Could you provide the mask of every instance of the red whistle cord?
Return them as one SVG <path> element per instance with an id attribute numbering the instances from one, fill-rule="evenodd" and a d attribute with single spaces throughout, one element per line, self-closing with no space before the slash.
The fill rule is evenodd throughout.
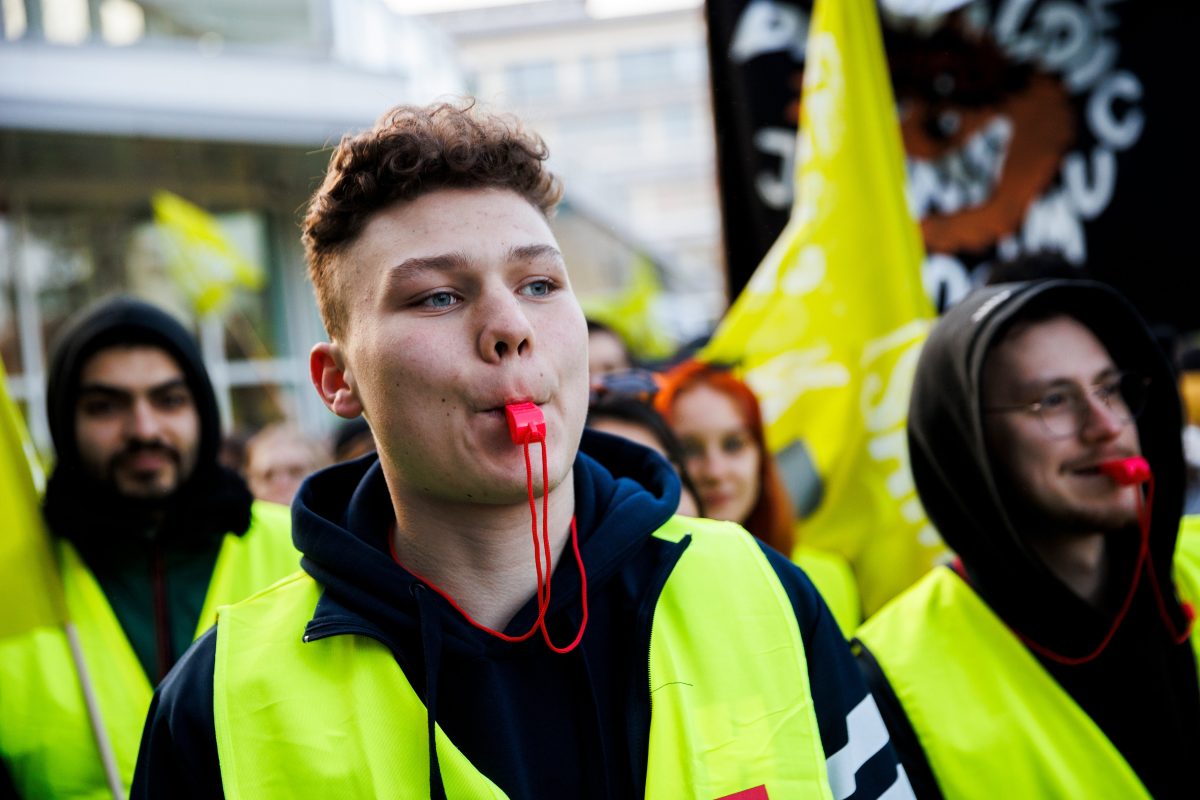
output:
<path id="1" fill-rule="evenodd" d="M 1037 643 L 1017 630 L 1013 630 L 1020 640 L 1032 651 L 1054 662 L 1069 666 L 1076 666 L 1088 663 L 1099 657 L 1111 642 L 1131 607 L 1143 570 L 1148 572 L 1160 615 L 1174 643 L 1178 645 L 1186 641 L 1192 631 L 1195 615 L 1191 606 L 1185 602 L 1182 606 L 1189 622 L 1182 632 L 1178 631 L 1172 622 L 1150 556 L 1150 527 L 1154 493 L 1154 475 L 1147 475 L 1148 488 L 1145 498 L 1137 491 L 1138 516 L 1140 535 L 1139 547 L 1133 578 L 1127 594 L 1107 633 L 1097 647 L 1087 655 L 1076 657 L 1065 656 Z"/>
<path id="2" fill-rule="evenodd" d="M 581 580 L 582 606 L 582 620 L 575 639 L 565 647 L 556 646 L 551 639 L 544 620 L 550 603 L 552 559 L 548 528 L 548 461 L 545 438 L 533 439 L 540 444 L 543 482 L 542 527 L 541 543 L 539 545 L 537 504 L 534 492 L 533 473 L 529 450 L 530 439 L 523 442 L 534 554 L 538 615 L 530 629 L 518 636 L 506 634 L 476 621 L 443 589 L 410 568 L 405 567 L 411 574 L 444 599 L 474 627 L 507 642 L 520 642 L 531 638 L 539 629 L 547 646 L 556 653 L 565 654 L 576 648 L 582 639 L 588 620 L 587 578 L 580 551 L 575 516 L 571 518 L 571 541 Z M 404 567 L 395 550 L 395 537 L 391 537 L 389 542 L 391 554 L 396 563 Z M 544 556 L 545 570 L 542 562 Z"/>

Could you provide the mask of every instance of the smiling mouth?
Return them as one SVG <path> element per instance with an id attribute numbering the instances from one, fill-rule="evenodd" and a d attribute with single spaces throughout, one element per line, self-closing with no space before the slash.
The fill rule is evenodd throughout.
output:
<path id="1" fill-rule="evenodd" d="M 935 160 L 908 157 L 910 207 L 918 220 L 930 213 L 949 215 L 967 209 L 981 206 L 992 198 L 1003 172 L 1013 134 L 1013 123 L 1005 116 L 997 116 L 965 141 L 961 146 Z"/>

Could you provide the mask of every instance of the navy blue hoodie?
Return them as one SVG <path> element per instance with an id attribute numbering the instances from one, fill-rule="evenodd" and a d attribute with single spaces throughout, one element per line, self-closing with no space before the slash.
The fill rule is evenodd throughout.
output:
<path id="1" fill-rule="evenodd" d="M 652 612 L 664 582 L 687 544 L 662 541 L 651 536 L 676 510 L 680 488 L 673 469 L 655 453 L 612 436 L 588 432 L 574 466 L 577 527 L 588 578 L 590 620 L 580 646 L 565 656 L 551 652 L 539 638 L 510 644 L 480 631 L 391 558 L 387 540 L 394 516 L 382 472 L 375 456 L 327 469 L 306 481 L 293 506 L 295 544 L 305 554 L 301 566 L 325 588 L 306 630 L 306 641 L 337 635 L 366 635 L 387 645 L 434 719 L 474 765 L 513 798 L 630 798 L 644 795 L 650 719 L 648 649 Z M 806 576 L 782 555 L 766 551 L 793 603 L 808 661 L 821 738 L 828 757 L 840 752 L 833 781 L 838 797 L 875 798 L 898 782 L 907 789 L 881 723 L 833 618 Z M 220 797 L 221 791 L 212 714 L 215 631 L 208 632 L 160 686 L 149 713 L 133 787 L 133 797 Z M 547 625 L 556 642 L 569 642 L 580 625 L 580 580 L 573 559 L 563 559 L 555 572 Z M 509 623 L 507 633 L 523 633 L 537 617 L 533 598 Z M 846 715 L 858 707 L 854 728 L 863 734 L 852 743 Z M 431 796 L 441 796 L 440 775 L 431 769 Z M 879 724 L 861 726 L 864 715 Z"/>

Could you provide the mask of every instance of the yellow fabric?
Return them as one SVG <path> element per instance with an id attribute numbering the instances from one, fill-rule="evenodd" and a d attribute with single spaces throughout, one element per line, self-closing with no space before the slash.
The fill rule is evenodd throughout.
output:
<path id="1" fill-rule="evenodd" d="M 266 280 L 262 267 L 246 258 L 222 229 L 217 219 L 203 209 L 170 192 L 160 190 L 152 198 L 155 221 L 168 247 L 168 270 L 173 279 L 189 298 L 197 313 L 203 316 L 221 311 L 227 304 L 236 288 L 259 290 Z"/>
<path id="2" fill-rule="evenodd" d="M 856 636 L 870 649 L 899 700 L 920 741 L 942 793 L 948 798 L 994 798 L 1001 786 L 1006 797 L 1096 797 L 1133 798 L 1149 796 L 1136 774 L 1102 731 L 990 609 L 953 571 L 939 567 L 865 623 Z M 1187 600 L 1200 580 L 1200 562 L 1176 561 L 1178 586 Z M 1200 558 L 1194 536 L 1187 545 Z"/>
<path id="3" fill-rule="evenodd" d="M 694 537 L 668 579 L 655 611 L 650 644 L 648 681 L 652 699 L 647 798 L 718 797 L 765 784 L 772 800 L 830 796 L 802 644 L 789 600 L 761 551 L 749 535 L 730 524 L 676 517 L 656 535 L 674 541 Z M 419 797 L 428 793 L 429 779 L 425 708 L 388 650 L 369 637 L 340 635 L 305 644 L 301 637 L 321 592 L 318 583 L 302 575 L 220 612 L 214 681 L 214 715 L 224 791 L 229 800 L 310 797 Z M 440 767 L 448 798 L 502 798 L 504 793 L 474 767 L 438 726 L 434 731 Z"/>
<path id="4" fill-rule="evenodd" d="M 854 575 L 845 559 L 836 554 L 801 545 L 793 553 L 792 560 L 802 568 L 816 587 L 830 610 L 845 638 L 849 639 L 862 622 L 861 602 Z"/>
<path id="5" fill-rule="evenodd" d="M 0 615 L 0 639 L 40 627 L 60 624 L 65 618 L 62 594 L 40 508 L 40 497 L 31 469 L 36 457 L 18 408 L 7 392 L 4 368 L 0 361 L 0 607 L 4 607 L 4 614 Z"/>
<path id="6" fill-rule="evenodd" d="M 675 352 L 676 344 L 664 331 L 657 309 L 658 304 L 662 302 L 663 291 L 655 265 L 647 256 L 638 253 L 633 261 L 631 284 L 618 294 L 601 297 L 582 298 L 581 303 L 587 317 L 607 325 L 619 334 L 620 338 L 641 358 L 652 360 L 667 358 Z"/>
<path id="7" fill-rule="evenodd" d="M 868 615 L 925 573 L 945 550 L 919 504 L 909 470 L 905 431 L 908 396 L 918 354 L 934 313 L 921 280 L 922 244 L 919 230 L 905 203 L 903 152 L 874 0 L 817 0 L 809 33 L 797 148 L 796 201 L 790 221 L 700 357 L 704 360 L 736 364 L 762 401 L 768 445 L 775 454 L 800 440 L 811 455 L 823 485 L 821 504 L 805 522 L 805 544 L 845 556 L 857 576 L 863 608 Z"/>
<path id="8" fill-rule="evenodd" d="M 0 690 L 5 704 L 0 719 L 0 752 L 22 797 L 106 798 L 110 796 L 65 633 L 60 627 L 49 625 L 0 641 Z M 76 626 L 102 716 L 125 787 L 131 782 L 144 721 L 152 696 L 152 687 L 100 586 L 71 545 L 61 540 L 57 549 L 69 616 Z M 296 570 L 299 556 L 291 544 L 288 510 L 280 506 L 258 502 L 253 505 L 251 529 L 242 537 L 226 535 L 205 601 L 206 609 L 234 601 Z M 210 627 L 214 618 L 201 616 L 195 636 Z"/>

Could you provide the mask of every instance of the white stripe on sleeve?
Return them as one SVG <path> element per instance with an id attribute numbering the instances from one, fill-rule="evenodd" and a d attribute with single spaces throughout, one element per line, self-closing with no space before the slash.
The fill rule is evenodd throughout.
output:
<path id="1" fill-rule="evenodd" d="M 887 744 L 889 740 L 888 733 L 877 706 L 872 696 L 868 694 L 847 716 L 848 740 L 847 744 L 827 759 L 827 769 L 830 786 L 836 800 L 844 800 L 854 794 L 856 787 L 856 774 L 859 768 Z M 901 773 L 904 787 L 908 786 L 907 778 Z M 898 786 L 894 783 L 887 796 L 891 797 L 890 792 Z M 908 791 L 911 797 L 911 787 Z"/>

